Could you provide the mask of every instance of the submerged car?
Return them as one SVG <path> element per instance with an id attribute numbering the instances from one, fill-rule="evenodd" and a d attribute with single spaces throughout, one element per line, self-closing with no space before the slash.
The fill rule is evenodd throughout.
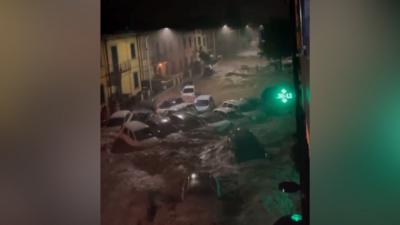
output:
<path id="1" fill-rule="evenodd" d="M 123 125 L 131 119 L 132 115 L 132 113 L 128 110 L 121 110 L 116 112 L 111 115 L 109 120 L 106 122 L 105 126 L 101 128 L 101 139 L 102 145 L 107 144 L 112 144 L 118 136 L 120 132 Z"/>
<path id="2" fill-rule="evenodd" d="M 178 126 L 174 125 L 171 120 L 168 116 L 165 116 L 153 115 L 150 119 L 146 121 L 146 123 L 154 132 L 156 137 L 157 136 L 159 138 L 163 138 L 172 133 L 179 131 L 179 130 Z"/>
<path id="3" fill-rule="evenodd" d="M 200 118 L 192 114 L 184 112 L 180 112 L 178 113 L 174 113 L 166 118 L 164 119 L 169 119 L 171 123 L 175 125 L 176 126 L 178 130 L 185 131 L 186 131 L 202 127 L 206 125 L 206 123 Z"/>
<path id="4" fill-rule="evenodd" d="M 158 139 L 157 139 L 153 130 L 147 125 L 139 121 L 131 121 L 124 124 L 123 127 L 122 131 L 120 135 L 121 139 L 125 141 L 128 144 L 132 146 L 136 147 L 154 144 L 157 143 Z"/>
<path id="5" fill-rule="evenodd" d="M 175 112 L 183 109 L 191 105 L 191 103 L 189 103 L 185 102 L 182 98 L 178 97 L 178 98 L 169 99 L 162 102 L 158 105 L 156 107 L 156 113 L 161 114 L 165 114 L 172 111 L 173 112 Z"/>
<path id="6" fill-rule="evenodd" d="M 239 100 L 235 100 L 231 99 L 232 100 L 227 100 L 225 101 L 215 109 L 213 110 L 216 111 L 225 111 L 229 109 L 231 110 L 238 111 L 239 111 L 241 102 Z"/>
<path id="7" fill-rule="evenodd" d="M 181 97 L 182 97 L 184 101 L 189 102 L 193 102 L 195 98 L 196 94 L 195 93 L 195 86 L 193 85 L 186 85 L 182 88 L 181 93 Z"/>
<path id="8" fill-rule="evenodd" d="M 198 112 L 203 113 L 201 112 L 211 111 L 215 106 L 214 100 L 211 95 L 201 95 L 196 98 L 194 103 L 195 107 Z"/>

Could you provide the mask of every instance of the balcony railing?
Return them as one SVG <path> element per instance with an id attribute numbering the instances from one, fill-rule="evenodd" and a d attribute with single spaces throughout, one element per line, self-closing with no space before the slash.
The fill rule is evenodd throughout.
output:
<path id="1" fill-rule="evenodd" d="M 117 72 L 120 73 L 126 72 L 131 70 L 132 66 L 131 65 L 131 60 L 130 60 L 117 64 L 113 64 L 112 67 L 112 72 L 115 73 Z"/>

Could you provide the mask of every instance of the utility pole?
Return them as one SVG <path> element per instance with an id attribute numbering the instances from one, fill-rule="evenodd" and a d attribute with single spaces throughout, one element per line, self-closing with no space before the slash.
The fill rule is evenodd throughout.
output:
<path id="1" fill-rule="evenodd" d="M 300 15 L 301 9 L 300 4 L 300 0 L 290 0 L 290 17 L 291 21 L 292 41 L 292 49 L 293 77 L 294 85 L 296 96 L 296 124 L 297 142 L 295 146 L 294 152 L 297 162 L 299 170 L 300 176 L 300 184 L 303 195 L 302 198 L 302 212 L 304 220 L 304 225 L 309 225 L 309 151 L 306 136 L 305 117 L 305 113 L 301 104 L 302 99 L 301 86 L 299 67 L 300 67 L 299 60 L 300 53 L 298 49 L 302 49 L 302 46 L 298 46 L 298 43 L 302 43 L 300 38 L 302 33 L 301 26 L 301 20 Z"/>

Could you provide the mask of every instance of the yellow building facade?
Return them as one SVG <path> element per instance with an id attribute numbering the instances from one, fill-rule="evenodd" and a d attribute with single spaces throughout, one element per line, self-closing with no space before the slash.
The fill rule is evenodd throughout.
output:
<path id="1" fill-rule="evenodd" d="M 109 71 L 111 79 L 110 85 L 112 94 L 120 93 L 129 97 L 136 96 L 141 90 L 141 72 L 139 60 L 140 55 L 138 49 L 138 40 L 136 34 L 125 34 L 123 35 L 114 35 L 105 37 L 106 55 L 108 61 Z"/>

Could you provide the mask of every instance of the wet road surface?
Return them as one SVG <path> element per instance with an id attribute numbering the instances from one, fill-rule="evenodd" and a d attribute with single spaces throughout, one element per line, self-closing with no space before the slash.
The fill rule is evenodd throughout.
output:
<path id="1" fill-rule="evenodd" d="M 101 212 L 103 225 L 136 224 L 172 225 L 231 224 L 271 224 L 282 215 L 299 211 L 300 204 L 299 197 L 295 194 L 290 195 L 278 191 L 278 184 L 285 180 L 291 180 L 298 181 L 298 176 L 293 167 L 293 163 L 290 157 L 290 149 L 294 142 L 293 136 L 295 123 L 293 113 L 282 116 L 268 117 L 260 121 L 249 123 L 245 125 L 257 138 L 264 148 L 268 159 L 251 161 L 240 164 L 235 163 L 233 152 L 226 136 L 200 132 L 189 132 L 173 134 L 164 139 L 154 146 L 145 148 L 135 148 L 128 146 L 119 139 L 113 146 L 114 153 L 107 151 L 102 151 L 101 174 Z M 198 80 L 195 84 L 199 91 L 213 95 L 218 103 L 227 99 L 254 96 L 258 96 L 264 87 L 291 80 L 290 74 L 278 73 L 263 71 L 241 74 L 239 70 L 241 65 L 246 64 L 252 66 L 267 63 L 259 59 L 246 57 L 227 60 L 220 62 L 216 69 L 218 73 L 211 77 Z M 233 189 L 237 190 L 237 199 L 233 200 L 218 199 L 217 196 L 191 196 L 182 201 L 180 197 L 182 184 L 190 172 L 203 170 L 215 176 L 226 176 L 235 177 Z M 180 91 L 174 90 L 166 94 L 165 98 L 178 95 Z M 233 71 L 238 75 L 226 76 L 226 74 Z"/>

